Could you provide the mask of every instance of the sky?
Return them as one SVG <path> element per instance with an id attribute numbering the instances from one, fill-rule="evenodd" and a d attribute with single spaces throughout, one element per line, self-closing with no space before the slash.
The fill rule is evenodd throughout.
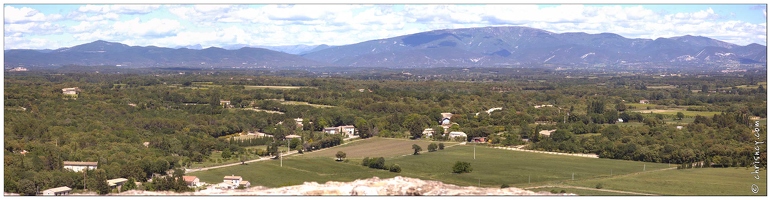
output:
<path id="1" fill-rule="evenodd" d="M 307 45 L 343 45 L 440 29 L 498 26 L 523 26 L 541 29 L 556 33 L 573 32 L 600 33 L 615 33 L 628 38 L 654 39 L 687 35 L 704 36 L 740 45 L 755 43 L 766 45 L 767 29 L 766 4 L 669 4 L 665 5 L 603 4 L 404 4 L 397 5 L 377 4 L 298 4 L 290 5 L 268 4 L 24 4 L 4 4 L 4 49 L 57 49 L 102 40 L 136 46 L 154 46 L 175 48 L 192 45 L 200 45 L 204 48 L 240 44 L 252 46 Z"/>

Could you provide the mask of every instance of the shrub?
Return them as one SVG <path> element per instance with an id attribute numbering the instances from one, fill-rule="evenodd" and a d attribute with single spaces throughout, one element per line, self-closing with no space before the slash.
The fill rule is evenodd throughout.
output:
<path id="1" fill-rule="evenodd" d="M 369 157 L 365 157 L 362 161 L 362 166 L 370 166 L 370 164 Z"/>
<path id="2" fill-rule="evenodd" d="M 445 145 L 443 143 L 439 143 L 438 145 L 438 149 L 440 150 L 444 150 Z"/>
<path id="3" fill-rule="evenodd" d="M 602 189 L 603 187 L 602 183 L 598 183 L 595 187 L 597 189 Z"/>
<path id="4" fill-rule="evenodd" d="M 453 173 L 468 173 L 472 172 L 471 164 L 467 162 L 464 162 L 458 161 L 454 164 L 453 169 Z"/>
<path id="5" fill-rule="evenodd" d="M 565 191 L 564 189 L 559 192 L 561 193 L 566 193 L 566 189 Z"/>
<path id="6" fill-rule="evenodd" d="M 389 167 L 389 171 L 391 172 L 400 173 L 401 171 L 401 167 L 397 164 L 393 164 Z"/>
<path id="7" fill-rule="evenodd" d="M 508 188 L 511 187 L 507 184 L 502 184 L 500 188 Z"/>
<path id="8" fill-rule="evenodd" d="M 556 189 L 553 189 L 549 192 L 554 194 L 557 193 L 558 193 Z"/>
<path id="9" fill-rule="evenodd" d="M 436 151 L 438 147 L 436 143 L 433 143 L 429 144 L 427 148 L 428 152 L 432 152 Z"/>
<path id="10" fill-rule="evenodd" d="M 422 148 L 419 145 L 415 144 L 414 145 L 413 143 L 412 148 L 414 151 L 413 155 L 418 155 L 421 150 L 422 152 Z"/>

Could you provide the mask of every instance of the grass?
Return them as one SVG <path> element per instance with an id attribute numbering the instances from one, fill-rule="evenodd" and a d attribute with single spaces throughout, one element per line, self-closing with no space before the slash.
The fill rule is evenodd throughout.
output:
<path id="1" fill-rule="evenodd" d="M 428 144 L 433 143 L 441 143 L 436 141 L 420 140 L 414 140 L 398 139 L 374 137 L 374 138 L 365 139 L 357 142 L 330 149 L 306 153 L 302 155 L 298 155 L 298 157 L 319 157 L 334 158 L 337 151 L 342 151 L 346 153 L 346 157 L 350 159 L 359 159 L 357 162 L 361 161 L 360 159 L 366 157 L 383 157 L 387 158 L 405 155 L 410 155 L 415 151 L 411 148 L 413 144 L 418 144 L 423 149 L 423 153 L 426 153 Z M 443 142 L 445 147 L 458 143 L 452 142 Z"/>
<path id="2" fill-rule="evenodd" d="M 244 86 L 246 90 L 265 89 L 275 89 L 288 90 L 295 89 L 308 88 L 312 88 L 314 87 L 296 86 Z"/>
<path id="3" fill-rule="evenodd" d="M 577 157 L 502 150 L 479 146 L 461 145 L 434 152 L 423 151 L 420 155 L 399 156 L 412 153 L 411 148 L 405 148 L 413 143 L 426 142 L 383 138 L 372 138 L 341 146 L 297 156 L 286 157 L 281 168 L 279 160 L 262 161 L 249 164 L 190 173 L 209 183 L 219 183 L 225 175 L 238 175 L 255 185 L 270 187 L 277 187 L 301 184 L 305 182 L 349 181 L 374 177 L 387 178 L 401 176 L 440 181 L 449 184 L 464 186 L 500 187 L 503 183 L 520 188 L 553 184 L 555 188 L 533 189 L 537 191 L 563 190 L 581 195 L 626 195 L 628 194 L 569 188 L 568 186 L 594 188 L 598 183 L 602 183 L 605 189 L 661 195 L 750 195 L 750 184 L 756 183 L 761 189 L 760 195 L 766 195 L 766 173 L 762 172 L 761 181 L 757 181 L 749 174 L 750 170 L 743 168 L 712 168 L 681 170 L 669 169 L 669 164 Z M 402 168 L 402 173 L 393 173 L 382 170 L 369 169 L 360 165 L 361 160 L 354 157 L 386 157 L 386 165 L 397 164 Z M 451 173 L 452 165 L 457 161 L 471 162 L 472 173 L 458 174 Z M 348 153 L 348 162 L 334 162 L 333 154 L 340 150 Z M 383 147 L 392 143 L 396 145 Z"/>
<path id="4" fill-rule="evenodd" d="M 648 89 L 673 89 L 677 88 L 676 86 L 672 85 L 663 85 L 661 86 L 647 86 Z"/>
<path id="5" fill-rule="evenodd" d="M 191 164 L 191 168 L 208 167 L 219 165 L 229 164 L 234 163 L 239 163 L 240 161 L 239 156 L 236 154 L 232 154 L 230 158 L 231 159 L 225 160 L 221 155 L 223 154 L 220 152 L 216 151 L 211 153 L 212 154 L 208 157 L 213 161 L 209 161 L 208 159 L 204 159 L 204 161 L 200 163 L 194 162 Z M 248 160 L 260 158 L 256 155 L 252 154 L 248 154 Z M 216 160 L 219 159 L 223 161 L 218 163 L 214 162 L 214 160 Z"/>
<path id="6" fill-rule="evenodd" d="M 689 111 L 682 109 L 671 109 L 663 110 L 657 109 L 647 110 L 643 109 L 641 110 L 630 110 L 633 112 L 637 112 L 645 114 L 651 113 L 658 114 L 671 115 L 675 115 L 678 113 L 676 112 L 681 112 L 687 117 L 694 117 L 697 115 L 712 117 L 714 114 L 718 114 L 718 116 L 721 112 L 698 111 Z"/>
<path id="7" fill-rule="evenodd" d="M 334 161 L 334 159 L 324 158 L 303 158 L 299 159 L 290 157 L 284 159 L 282 168 L 279 160 L 263 161 L 230 167 L 214 169 L 200 172 L 194 172 L 189 175 L 197 176 L 201 181 L 209 183 L 217 183 L 222 182 L 224 176 L 235 175 L 242 176 L 244 180 L 249 181 L 253 185 L 257 185 L 269 187 L 280 187 L 294 185 L 299 185 L 305 182 L 315 182 L 323 184 L 328 181 L 334 181 L 347 182 L 359 179 L 366 179 L 375 176 L 382 178 L 391 178 L 400 174 L 388 172 L 384 170 L 376 170 L 358 165 Z"/>
<path id="8" fill-rule="evenodd" d="M 548 192 L 552 192 L 550 191 L 555 190 L 558 192 L 562 190 L 565 190 L 567 194 L 568 193 L 572 193 L 581 196 L 614 196 L 629 195 L 631 194 L 622 193 L 608 192 L 604 191 L 590 190 L 573 188 L 569 188 L 556 186 L 557 187 L 541 188 L 533 189 L 530 191 L 539 192 L 543 191 Z"/>
<path id="9" fill-rule="evenodd" d="M 767 195 L 767 173 L 762 170 L 760 180 L 755 180 L 750 173 L 753 170 L 742 168 L 702 168 L 698 169 L 676 170 L 670 170 L 607 178 L 587 180 L 581 180 L 569 183 L 571 185 L 586 187 L 594 187 L 597 183 L 602 183 L 605 189 L 619 190 L 646 193 L 664 195 Z M 750 190 L 751 184 L 757 184 L 761 190 L 757 194 L 753 194 Z"/>

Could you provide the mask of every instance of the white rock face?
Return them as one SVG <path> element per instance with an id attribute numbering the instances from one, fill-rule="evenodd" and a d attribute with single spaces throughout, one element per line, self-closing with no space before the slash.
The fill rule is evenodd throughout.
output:
<path id="1" fill-rule="evenodd" d="M 297 195 L 308 196 L 331 195 L 350 195 L 354 196 L 367 195 L 392 196 L 417 196 L 421 195 L 430 196 L 457 195 L 468 195 L 472 196 L 491 195 L 575 195 L 573 194 L 551 194 L 547 192 L 536 192 L 515 188 L 486 188 L 469 186 L 463 187 L 444 183 L 437 181 L 428 181 L 412 178 L 398 176 L 390 179 L 381 179 L 377 177 L 349 182 L 328 182 L 324 184 L 319 184 L 315 182 L 307 182 L 301 185 L 292 186 L 277 188 L 267 188 L 258 186 L 242 190 L 218 190 L 212 189 L 202 190 L 198 192 L 184 193 L 139 191 L 133 190 L 121 193 L 116 195 L 233 195 L 237 196 L 248 195 Z"/>

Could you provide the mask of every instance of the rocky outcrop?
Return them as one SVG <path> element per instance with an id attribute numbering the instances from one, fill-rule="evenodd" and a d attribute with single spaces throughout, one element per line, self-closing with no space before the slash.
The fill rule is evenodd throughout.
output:
<path id="1" fill-rule="evenodd" d="M 332 195 L 350 195 L 354 196 L 365 195 L 394 196 L 423 196 L 468 195 L 472 196 L 491 195 L 574 195 L 572 194 L 551 194 L 547 192 L 536 192 L 515 188 L 489 188 L 469 186 L 460 186 L 449 184 L 445 184 L 438 181 L 429 181 L 398 176 L 397 177 L 386 179 L 381 179 L 377 177 L 349 182 L 328 182 L 324 184 L 320 184 L 315 182 L 307 182 L 301 185 L 276 188 L 254 187 L 242 190 L 220 190 L 212 188 L 191 193 L 151 192 L 134 190 L 125 192 L 117 195 L 232 195 L 236 196 L 247 195 L 296 195 L 309 196 Z"/>

